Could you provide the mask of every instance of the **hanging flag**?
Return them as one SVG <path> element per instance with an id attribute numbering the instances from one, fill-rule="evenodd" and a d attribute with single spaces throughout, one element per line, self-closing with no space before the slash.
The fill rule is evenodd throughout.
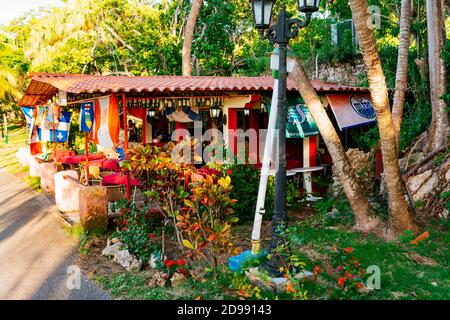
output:
<path id="1" fill-rule="evenodd" d="M 94 118 L 95 118 L 91 132 L 91 140 L 104 148 L 112 148 L 113 146 L 118 144 L 119 140 L 120 123 L 119 112 L 115 95 L 102 97 L 95 100 L 94 107 Z"/>
<path id="2" fill-rule="evenodd" d="M 91 132 L 93 127 L 94 121 L 94 105 L 95 107 L 94 101 L 89 101 L 91 102 L 85 102 L 81 104 L 80 115 L 80 130 L 86 132 Z"/>
<path id="3" fill-rule="evenodd" d="M 58 118 L 58 122 L 55 121 L 54 130 L 53 129 L 52 124 L 49 120 L 48 115 L 48 111 L 44 112 L 39 125 L 38 130 L 39 141 L 58 142 L 67 142 L 69 134 L 71 117 L 72 113 L 70 112 L 61 112 Z"/>
<path id="4" fill-rule="evenodd" d="M 30 125 L 29 139 L 28 139 L 31 156 L 32 155 L 42 154 L 42 146 L 39 140 L 38 133 L 38 119 L 41 118 L 43 111 L 44 110 L 40 108 L 36 108 L 33 112 L 33 113 Z"/>
<path id="5" fill-rule="evenodd" d="M 33 119 L 34 111 L 34 107 L 22 107 L 21 109 L 24 115 L 26 120 L 28 130 L 31 126 L 31 124 Z"/>

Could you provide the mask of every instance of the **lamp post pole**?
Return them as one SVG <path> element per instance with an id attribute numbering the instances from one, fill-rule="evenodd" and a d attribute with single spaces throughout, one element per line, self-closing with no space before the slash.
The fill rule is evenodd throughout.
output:
<path id="1" fill-rule="evenodd" d="M 276 42 L 279 48 L 278 90 L 277 126 L 278 130 L 278 139 L 276 139 L 275 168 L 275 189 L 274 210 L 272 220 L 272 237 L 270 247 L 270 252 L 272 252 L 284 241 L 281 234 L 288 224 L 288 218 L 286 206 L 286 108 L 287 74 L 287 45 L 289 40 L 287 37 L 287 14 L 284 5 L 278 17 L 276 28 Z M 274 255 L 267 262 L 268 271 L 275 276 L 281 275 L 279 268 L 281 264 L 279 255 Z"/>
<path id="2" fill-rule="evenodd" d="M 275 1 L 265 0 L 253 0 L 252 4 L 255 20 L 255 27 L 259 29 L 260 33 L 262 39 L 268 39 L 272 45 L 277 44 L 279 51 L 278 74 L 278 100 L 277 119 L 278 137 L 276 146 L 275 161 L 275 189 L 274 210 L 272 220 L 272 237 L 270 247 L 271 259 L 268 259 L 266 266 L 269 273 L 273 276 L 277 277 L 283 274 L 280 270 L 282 263 L 282 257 L 275 250 L 284 244 L 283 234 L 287 227 L 288 222 L 288 218 L 286 206 L 286 127 L 287 83 L 287 49 L 289 40 L 297 36 L 300 29 L 306 27 L 311 20 L 312 13 L 318 10 L 318 0 L 299 0 L 299 11 L 306 13 L 305 20 L 301 20 L 296 18 L 289 18 L 284 4 L 277 18 L 276 24 L 270 27 L 270 17 L 273 5 Z"/>

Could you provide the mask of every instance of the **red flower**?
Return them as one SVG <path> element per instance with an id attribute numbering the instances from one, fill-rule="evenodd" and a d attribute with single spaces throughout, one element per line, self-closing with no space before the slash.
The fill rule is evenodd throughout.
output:
<path id="1" fill-rule="evenodd" d="M 154 233 L 150 233 L 149 235 L 150 239 L 154 239 L 155 237 Z"/>
<path id="2" fill-rule="evenodd" d="M 230 168 L 227 173 L 228 173 L 229 177 L 230 176 L 232 175 L 232 171 Z"/>
<path id="3" fill-rule="evenodd" d="M 342 265 L 338 265 L 336 269 L 336 272 L 338 272 L 343 269 L 343 266 Z"/>
<path id="4" fill-rule="evenodd" d="M 313 274 L 316 275 L 320 272 L 320 266 L 315 266 L 313 270 Z"/>
<path id="5" fill-rule="evenodd" d="M 124 225 L 128 222 L 126 221 L 128 220 L 124 219 L 121 224 Z"/>
<path id="6" fill-rule="evenodd" d="M 352 253 L 353 251 L 353 249 L 349 247 L 342 250 L 344 251 L 342 252 L 347 253 Z"/>
<path id="7" fill-rule="evenodd" d="M 177 261 L 177 264 L 181 266 L 181 265 L 185 265 L 186 263 L 186 261 L 182 259 L 181 259 Z"/>
<path id="8" fill-rule="evenodd" d="M 121 230 L 122 232 L 127 230 L 127 227 L 125 225 Z"/>
<path id="9" fill-rule="evenodd" d="M 338 279 L 338 284 L 341 288 L 343 286 L 346 280 L 345 278 L 341 277 Z"/>
<path id="10" fill-rule="evenodd" d="M 176 261 L 168 259 L 167 258 L 164 262 L 165 266 L 168 268 L 169 268 L 176 264 Z"/>
<path id="11" fill-rule="evenodd" d="M 362 289 L 364 286 L 362 283 L 358 282 L 355 283 L 355 284 L 358 289 Z"/>

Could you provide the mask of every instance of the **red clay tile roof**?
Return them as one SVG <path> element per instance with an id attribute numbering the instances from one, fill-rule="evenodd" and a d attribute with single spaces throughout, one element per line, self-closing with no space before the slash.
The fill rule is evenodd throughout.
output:
<path id="1" fill-rule="evenodd" d="M 146 92 L 150 92 L 154 93 L 161 92 L 209 91 L 272 91 L 274 81 L 272 77 L 217 77 L 195 76 L 188 77 L 176 76 L 157 76 L 141 77 L 88 75 L 66 74 L 34 73 L 30 75 L 32 80 L 19 104 L 23 106 L 28 105 L 37 105 L 45 102 L 60 90 L 70 93 Z M 319 92 L 344 92 L 367 91 L 365 88 L 353 87 L 318 81 L 313 81 L 314 88 Z M 293 91 L 297 90 L 294 81 L 290 79 L 288 81 L 288 90 Z"/>

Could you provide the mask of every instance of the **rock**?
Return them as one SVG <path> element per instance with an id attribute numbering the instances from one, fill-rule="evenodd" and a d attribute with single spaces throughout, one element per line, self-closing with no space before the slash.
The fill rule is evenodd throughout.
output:
<path id="1" fill-rule="evenodd" d="M 159 253 L 152 253 L 150 258 L 148 262 L 149 266 L 153 269 L 157 269 L 160 262 L 162 262 L 161 255 L 160 251 Z M 164 260 L 167 259 L 166 255 L 165 257 L 164 255 Z"/>
<path id="2" fill-rule="evenodd" d="M 128 250 L 122 250 L 117 252 L 114 256 L 114 261 L 121 265 L 124 268 L 128 271 L 139 271 L 142 265 L 141 261 L 135 257 L 131 254 L 130 254 Z"/>
<path id="3" fill-rule="evenodd" d="M 430 193 L 434 190 L 437 185 L 439 181 L 438 175 L 433 173 L 431 169 L 426 171 L 421 174 L 408 178 L 408 187 L 412 195 L 413 201 L 418 201 L 423 199 Z"/>
<path id="4" fill-rule="evenodd" d="M 163 287 L 166 285 L 167 279 L 167 274 L 166 274 L 162 272 L 157 272 L 147 281 L 147 285 L 151 288 L 157 287 Z"/>
<path id="5" fill-rule="evenodd" d="M 174 287 L 179 286 L 181 284 L 186 282 L 187 280 L 186 276 L 181 273 L 174 273 L 172 277 L 170 278 L 171 284 Z"/>
<path id="6" fill-rule="evenodd" d="M 406 167 L 410 168 L 415 165 L 414 164 L 418 163 L 424 159 L 424 157 L 425 157 L 423 152 L 416 152 L 412 154 L 411 154 L 408 160 L 408 155 L 398 160 L 399 166 L 401 173 L 404 173 Z M 409 160 L 407 165 L 406 161 Z"/>
<path id="7" fill-rule="evenodd" d="M 431 176 L 432 172 L 432 170 L 431 169 L 426 171 L 421 174 L 414 176 L 409 177 L 407 183 L 408 183 L 408 187 L 411 193 L 413 194 L 417 192 L 424 182 L 426 180 Z"/>
<path id="8" fill-rule="evenodd" d="M 57 207 L 59 211 L 64 212 L 70 212 L 79 211 L 79 196 L 81 187 L 78 183 L 78 173 L 72 169 L 67 171 L 63 171 L 55 173 L 55 202 Z"/>
<path id="9" fill-rule="evenodd" d="M 286 287 L 288 283 L 286 278 L 272 278 L 272 281 L 274 285 L 275 291 L 276 292 L 278 293 L 286 291 Z"/>
<path id="10" fill-rule="evenodd" d="M 123 244 L 119 241 L 112 243 L 108 238 L 108 242 L 107 245 L 103 251 L 102 250 L 102 255 L 108 257 L 114 257 L 120 252 L 122 247 L 123 247 Z"/>
<path id="11" fill-rule="evenodd" d="M 295 275 L 294 278 L 302 280 L 302 279 L 306 279 L 313 278 L 314 276 L 314 274 L 312 272 L 305 270 Z"/>

